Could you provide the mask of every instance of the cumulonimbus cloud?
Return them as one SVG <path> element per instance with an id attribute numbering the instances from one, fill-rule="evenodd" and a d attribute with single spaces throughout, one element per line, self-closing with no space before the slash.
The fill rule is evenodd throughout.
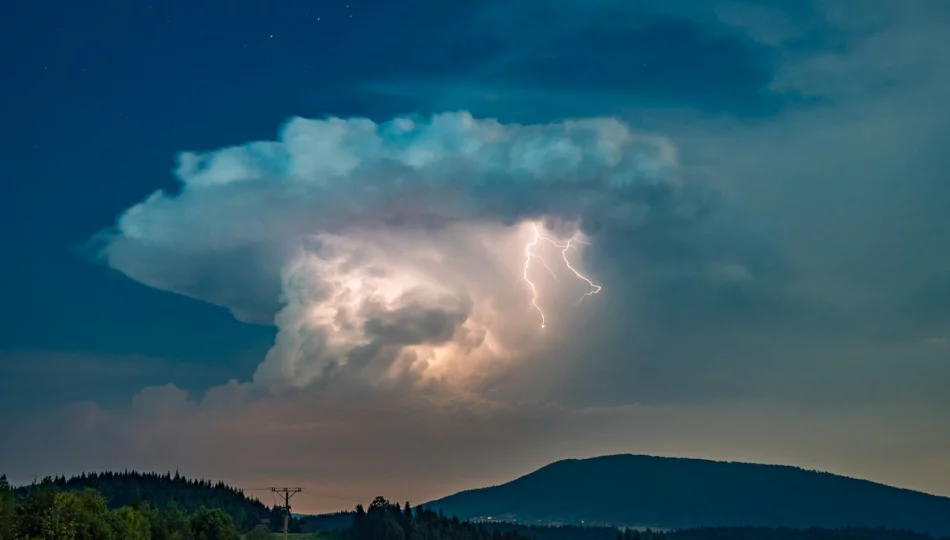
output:
<path id="1" fill-rule="evenodd" d="M 157 192 L 122 215 L 114 230 L 103 233 L 102 253 L 110 266 L 145 284 L 225 306 L 241 320 L 276 324 L 281 331 L 255 378 L 299 386 L 339 370 L 359 370 L 381 381 L 420 377 L 425 372 L 447 373 L 437 367 L 460 355 L 486 362 L 500 359 L 525 346 L 526 292 L 517 278 L 522 270 L 524 238 L 533 222 L 546 222 L 556 235 L 595 231 L 607 227 L 629 227 L 649 211 L 652 186 L 675 186 L 676 149 L 662 137 L 638 133 L 614 118 L 594 118 L 539 125 L 509 125 L 461 112 L 436 115 L 429 119 L 399 118 L 379 124 L 367 119 L 290 119 L 277 139 L 202 153 L 181 153 L 176 174 L 182 185 L 178 193 Z"/>

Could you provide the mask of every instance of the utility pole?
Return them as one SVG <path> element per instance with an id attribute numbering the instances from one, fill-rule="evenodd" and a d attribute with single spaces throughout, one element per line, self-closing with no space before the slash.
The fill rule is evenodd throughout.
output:
<path id="1" fill-rule="evenodd" d="M 302 488 L 278 487 L 271 487 L 270 490 L 275 493 L 282 494 L 284 497 L 284 515 L 283 526 L 284 540 L 287 540 L 288 536 L 289 521 L 290 515 L 290 500 L 293 495 L 302 491 Z"/>

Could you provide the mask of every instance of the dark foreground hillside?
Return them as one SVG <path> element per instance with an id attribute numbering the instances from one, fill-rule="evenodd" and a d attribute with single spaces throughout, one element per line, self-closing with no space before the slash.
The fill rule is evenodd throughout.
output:
<path id="1" fill-rule="evenodd" d="M 493 518 L 531 522 L 535 521 L 618 525 L 676 529 L 706 526 L 821 527 L 880 527 L 911 530 L 941 536 L 950 535 L 950 499 L 861 480 L 792 467 L 633 455 L 617 455 L 590 459 L 560 461 L 504 485 L 462 492 L 425 505 L 464 519 Z"/>
<path id="2" fill-rule="evenodd" d="M 935 540 L 932 536 L 920 533 L 888 529 L 857 529 L 853 528 L 835 529 L 812 528 L 806 529 L 749 527 L 707 527 L 655 533 L 648 530 L 644 531 L 627 530 L 623 532 L 611 527 L 559 526 L 533 526 L 505 523 L 495 523 L 490 527 L 501 532 L 515 532 L 535 540 Z"/>
<path id="3" fill-rule="evenodd" d="M 182 509 L 172 496 L 158 495 L 159 489 L 135 490 L 130 505 L 110 507 L 103 495 L 87 486 L 82 489 L 63 489 L 68 482 L 49 481 L 22 491 L 18 497 L 0 474 L 0 540 L 273 540 L 273 529 L 259 523 L 250 529 L 236 524 L 229 514 L 214 505 L 224 503 L 229 496 L 220 496 L 227 488 L 205 502 L 213 506 L 200 505 L 193 511 Z M 294 538 L 310 538 L 322 540 L 937 540 L 930 536 L 912 532 L 881 529 L 817 529 L 799 530 L 775 528 L 706 528 L 670 531 L 658 531 L 576 526 L 541 527 L 497 522 L 471 523 L 424 508 L 411 508 L 407 503 L 401 507 L 378 496 L 366 510 L 360 505 L 352 512 L 312 517 L 306 523 L 311 534 L 295 535 Z M 200 491 L 212 484 L 198 481 L 188 483 Z M 163 506 L 157 499 L 162 498 L 168 503 Z"/>
<path id="4" fill-rule="evenodd" d="M 270 540 L 275 537 L 273 529 L 264 524 L 257 524 L 252 528 L 242 528 L 220 508 L 201 505 L 194 512 L 184 511 L 171 499 L 164 507 L 146 497 L 158 491 L 147 491 L 144 498 L 136 497 L 131 505 L 110 507 L 103 495 L 89 486 L 80 490 L 64 489 L 66 482 L 45 482 L 25 490 L 17 497 L 4 476 L 0 475 L 0 540 Z M 490 531 L 482 525 L 464 522 L 452 517 L 446 517 L 429 510 L 411 508 L 407 502 L 403 508 L 378 496 L 367 509 L 357 506 L 345 528 L 303 536 L 323 540 L 532 540 L 513 531 Z M 207 500 L 208 504 L 221 503 L 226 499 L 219 497 Z"/>
<path id="5" fill-rule="evenodd" d="M 198 479 L 189 479 L 176 474 L 141 473 L 127 471 L 84 474 L 69 478 L 62 477 L 48 478 L 36 484 L 16 488 L 15 493 L 21 500 L 31 491 L 52 489 L 59 491 L 80 492 L 87 489 L 92 489 L 102 496 L 109 508 L 131 507 L 145 501 L 155 508 L 163 508 L 172 505 L 186 514 L 192 514 L 201 507 L 218 509 L 230 516 L 239 529 L 252 528 L 263 520 L 279 521 L 281 515 L 279 511 L 268 507 L 256 499 L 247 497 L 243 492 L 224 483 Z"/>

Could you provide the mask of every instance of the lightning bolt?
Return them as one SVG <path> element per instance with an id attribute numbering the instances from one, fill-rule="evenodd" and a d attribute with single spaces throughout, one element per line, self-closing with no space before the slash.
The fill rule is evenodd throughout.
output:
<path id="1" fill-rule="evenodd" d="M 528 285 L 532 293 L 531 305 L 539 312 L 541 319 L 541 328 L 545 329 L 545 316 L 543 311 L 537 302 L 538 298 L 538 294 L 537 289 L 533 282 L 529 279 L 528 274 L 532 258 L 536 257 L 542 260 L 544 259 L 532 253 L 531 248 L 537 245 L 540 239 L 540 235 L 536 225 L 533 225 L 534 237 L 525 247 L 525 264 L 523 274 L 523 279 Z M 545 266 L 549 268 L 545 262 Z"/>
<path id="2" fill-rule="evenodd" d="M 542 241 L 549 243 L 560 249 L 566 267 L 579 279 L 585 281 L 592 289 L 580 297 L 578 305 L 582 302 L 585 297 L 592 296 L 599 293 L 602 288 L 572 266 L 567 256 L 567 252 L 572 249 L 579 254 L 575 243 L 587 244 L 587 242 L 574 238 L 568 239 L 564 244 L 541 234 L 537 224 L 532 224 L 533 237 L 531 241 L 525 245 L 525 263 L 523 273 L 523 279 L 528 285 L 532 293 L 531 305 L 541 316 L 541 328 L 544 329 L 546 324 L 544 312 L 538 303 L 538 291 L 536 285 L 529 279 L 528 275 L 532 259 L 539 259 L 542 264 L 556 279 L 556 275 L 543 257 L 533 253 L 532 248 L 536 246 Z"/>

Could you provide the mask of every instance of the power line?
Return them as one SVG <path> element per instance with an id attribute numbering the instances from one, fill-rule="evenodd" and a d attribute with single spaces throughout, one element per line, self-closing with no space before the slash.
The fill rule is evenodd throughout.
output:
<path id="1" fill-rule="evenodd" d="M 284 515 L 283 526 L 284 540 L 287 540 L 288 534 L 289 520 L 291 513 L 290 500 L 294 494 L 302 492 L 304 490 L 299 487 L 271 487 L 270 490 L 273 493 L 282 494 L 284 497 Z"/>
<path id="2" fill-rule="evenodd" d="M 318 494 L 333 497 L 350 499 L 358 501 L 367 501 L 372 499 L 372 497 L 367 497 L 362 495 L 337 492 L 325 490 L 318 490 L 310 488 L 304 487 L 305 490 Z"/>
<path id="3" fill-rule="evenodd" d="M 369 497 L 361 495 L 338 492 L 323 490 L 317 490 L 305 486 L 300 488 L 303 492 L 316 495 L 345 500 L 351 500 L 355 502 L 367 502 L 372 500 L 372 497 Z M 264 491 L 271 492 L 274 490 L 270 487 L 245 487 L 240 489 L 243 491 Z"/>
<path id="4" fill-rule="evenodd" d="M 291 494 L 291 496 L 296 493 L 302 493 L 311 497 L 319 499 L 331 499 L 345 502 L 353 504 L 367 504 L 374 498 L 360 495 L 324 490 L 319 490 L 307 487 L 300 487 L 298 488 L 286 488 L 289 489 L 299 489 Z M 244 487 L 241 491 L 265 491 L 271 493 L 273 504 L 273 509 L 286 508 L 287 500 L 283 505 L 277 500 L 277 496 L 283 494 L 282 488 L 262 487 Z"/>
<path id="5" fill-rule="evenodd" d="M 355 503 L 363 503 L 368 501 L 370 499 L 358 496 L 317 490 L 308 488 L 304 488 L 304 494 L 316 497 L 330 498 Z"/>

